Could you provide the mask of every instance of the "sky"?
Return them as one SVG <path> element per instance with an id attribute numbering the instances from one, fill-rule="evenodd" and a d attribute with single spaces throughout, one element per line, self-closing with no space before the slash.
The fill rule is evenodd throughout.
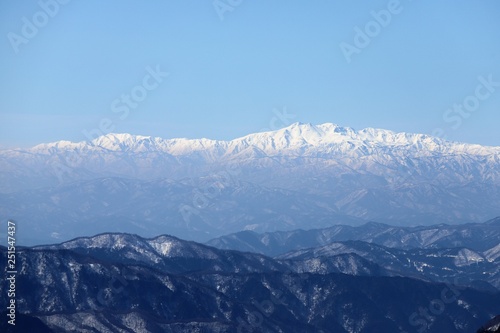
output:
<path id="1" fill-rule="evenodd" d="M 183 137 L 228 140 L 263 130 L 277 129 L 295 122 L 318 124 L 329 122 L 358 129 L 369 127 L 433 135 L 456 141 L 500 146 L 500 7 L 500 2 L 493 0 L 468 1 L 454 0 L 326 1 L 270 0 L 157 0 L 145 1 L 49 0 L 31 1 L 4 0 L 0 4 L 0 148 L 29 147 L 39 143 L 62 140 L 83 141 L 112 132 L 157 136 L 165 138 Z"/>

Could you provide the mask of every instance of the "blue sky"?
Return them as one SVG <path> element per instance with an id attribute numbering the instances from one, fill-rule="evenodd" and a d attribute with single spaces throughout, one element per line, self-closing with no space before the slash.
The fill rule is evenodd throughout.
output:
<path id="1" fill-rule="evenodd" d="M 355 128 L 374 127 L 402 131 L 435 134 L 453 140 L 500 146 L 500 19 L 500 2 L 493 0 L 469 1 L 456 0 L 440 1 L 309 1 L 227 0 L 207 1 L 184 0 L 142 1 L 51 0 L 31 1 L 5 0 L 0 5 L 0 147 L 27 147 L 38 143 L 62 140 L 81 141 L 94 134 L 112 131 L 172 138 L 176 137 L 230 139 L 267 128 L 280 127 L 296 121 L 316 124 L 330 122 Z M 275 114 L 284 111 L 294 116 L 280 120 Z M 150 71 L 163 73 L 157 81 L 151 76 Z M 127 104 L 122 98 L 135 95 Z"/>

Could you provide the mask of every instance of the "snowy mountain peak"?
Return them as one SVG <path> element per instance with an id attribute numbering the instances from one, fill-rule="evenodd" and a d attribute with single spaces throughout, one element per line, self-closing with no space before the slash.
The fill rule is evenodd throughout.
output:
<path id="1" fill-rule="evenodd" d="M 339 150 L 343 153 L 357 149 L 368 152 L 375 147 L 403 147 L 407 149 L 435 151 L 445 147 L 449 148 L 454 145 L 447 141 L 421 134 L 397 133 L 389 130 L 368 128 L 357 131 L 349 127 L 344 127 L 331 123 L 326 123 L 318 125 L 299 123 L 295 123 L 287 127 L 278 130 L 253 134 L 231 141 L 256 147 L 266 152 L 275 154 L 283 151 L 292 150 L 307 151 L 327 149 Z M 463 145 L 470 149 L 471 145 Z"/>
<path id="2" fill-rule="evenodd" d="M 331 123 L 326 123 L 318 125 L 314 125 L 309 123 L 303 123 L 297 122 L 282 129 L 273 132 L 276 133 L 285 132 L 295 137 L 299 136 L 304 138 L 321 137 L 326 137 L 331 136 L 336 134 L 339 135 L 349 136 L 355 131 L 351 128 L 347 127 L 342 127 L 338 125 Z"/>
<path id="3" fill-rule="evenodd" d="M 41 145 L 28 150 L 0 150 L 0 193 L 17 193 L 23 190 L 55 187 L 36 195 L 32 206 L 25 205 L 25 193 L 16 197 L 5 196 L 3 210 L 11 212 L 17 205 L 19 219 L 48 220 L 56 237 L 63 232 L 57 221 L 86 219 L 90 216 L 109 216 L 108 212 L 121 203 L 133 222 L 129 227 L 134 233 L 142 222 L 148 223 L 151 230 L 164 225 L 166 217 L 173 217 L 168 222 L 174 229 L 202 235 L 219 232 L 218 225 L 242 229 L 262 230 L 321 225 L 342 216 L 378 221 L 396 221 L 400 223 L 436 223 L 463 221 L 476 221 L 500 215 L 500 147 L 488 147 L 452 142 L 420 134 L 398 133 L 386 130 L 369 128 L 358 130 L 329 123 L 318 125 L 295 123 L 282 129 L 252 134 L 229 141 L 201 139 L 171 139 L 125 134 L 107 134 L 89 142 L 72 143 L 65 141 Z M 158 245 L 162 252 L 173 254 L 176 247 L 167 241 Z M 175 185 L 157 181 L 165 178 L 179 183 Z M 75 203 L 67 204 L 67 198 L 76 198 Z M 46 198 L 49 202 L 39 205 L 40 198 Z M 56 217 L 48 219 L 45 209 Z M 430 231 L 426 238 L 436 237 Z M 195 210 L 181 211 L 185 207 Z M 100 193 L 110 194 L 100 198 Z M 71 188 L 72 197 L 66 189 Z M 107 180 L 116 177 L 122 180 Z"/>
<path id="4" fill-rule="evenodd" d="M 442 139 L 423 134 L 399 133 L 384 129 L 368 128 L 358 130 L 348 127 L 343 127 L 333 123 L 326 123 L 318 125 L 296 122 L 284 128 L 272 131 L 255 133 L 229 141 L 222 141 L 206 139 L 187 139 L 183 138 L 171 139 L 122 133 L 110 133 L 97 138 L 89 142 L 76 142 L 62 141 L 36 146 L 29 151 L 45 153 L 52 153 L 56 150 L 93 150 L 100 149 L 108 151 L 125 152 L 162 152 L 176 156 L 200 153 L 215 158 L 235 153 L 248 157 L 285 154 L 292 152 L 296 154 L 322 154 L 326 151 L 344 153 L 351 151 L 366 154 L 372 154 L 374 149 L 398 149 L 405 153 L 412 151 L 422 154 L 433 153 L 458 154 L 463 153 L 482 155 L 500 154 L 500 147 L 487 147 L 461 143 L 449 142 Z"/>
<path id="5" fill-rule="evenodd" d="M 144 150 L 156 149 L 156 140 L 150 136 L 134 135 L 129 134 L 125 133 L 120 134 L 110 133 L 95 139 L 90 142 L 90 145 L 99 147 L 114 151 L 122 150 L 120 151 L 133 150 L 137 151 Z"/>
<path id="6" fill-rule="evenodd" d="M 363 144 L 384 144 L 393 146 L 416 145 L 432 147 L 438 144 L 449 144 L 444 140 L 426 135 L 422 134 L 415 134 L 403 132 L 399 133 L 384 129 L 370 128 L 366 128 L 358 131 L 349 127 L 343 127 L 333 123 L 326 123 L 318 125 L 297 122 L 289 126 L 275 131 L 253 134 L 247 136 L 236 140 L 247 138 L 252 138 L 255 143 L 255 138 L 259 139 L 274 138 L 274 140 L 285 140 L 290 143 L 295 142 L 300 142 L 315 146 L 347 142 Z"/>

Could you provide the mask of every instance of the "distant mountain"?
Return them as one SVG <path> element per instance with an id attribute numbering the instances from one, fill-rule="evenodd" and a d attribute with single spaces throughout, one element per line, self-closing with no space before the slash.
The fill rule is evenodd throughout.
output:
<path id="1" fill-rule="evenodd" d="M 58 187 L 24 191 L 0 195 L 0 218 L 17 220 L 23 227 L 19 228 L 17 236 L 19 242 L 24 245 L 37 245 L 64 241 L 77 237 L 106 232 L 123 232 L 139 234 L 146 237 L 167 233 L 192 240 L 203 241 L 232 232 L 248 229 L 267 231 L 294 229 L 307 225 L 318 228 L 328 226 L 333 223 L 360 224 L 361 220 L 339 214 L 329 206 L 327 199 L 312 195 L 306 196 L 298 192 L 282 189 L 271 189 L 250 183 L 220 184 L 213 198 L 207 198 L 206 206 L 196 206 L 193 202 L 199 194 L 203 179 L 194 184 L 187 180 L 176 181 L 165 179 L 147 181 L 118 178 L 103 178 L 94 180 L 82 181 Z M 5 229 L 0 231 L 1 236 Z"/>
<path id="2" fill-rule="evenodd" d="M 500 216 L 484 223 L 472 223 L 460 225 L 438 225 L 411 227 L 401 227 L 372 222 L 356 227 L 345 225 L 338 225 L 322 229 L 283 231 L 264 233 L 258 233 L 250 231 L 244 231 L 224 236 L 208 241 L 207 244 L 222 249 L 231 249 L 265 254 L 270 256 L 274 256 L 295 250 L 317 247 L 340 241 L 359 240 L 384 246 L 401 249 L 409 249 L 424 248 L 431 249 L 463 247 L 482 252 L 490 260 L 495 260 L 499 258 L 500 252 L 499 242 L 500 238 Z"/>
<path id="3" fill-rule="evenodd" d="M 248 231 L 240 232 L 211 240 L 207 244 L 223 249 L 229 249 L 259 253 L 272 256 L 297 270 L 319 273 L 336 272 L 328 270 L 332 262 L 339 262 L 339 256 L 357 256 L 349 259 L 355 267 L 359 266 L 366 270 L 372 264 L 371 272 L 387 276 L 400 275 L 432 281 L 444 282 L 461 278 L 455 282 L 480 289 L 489 290 L 500 289 L 500 258 L 499 254 L 500 230 L 500 217 L 483 223 L 460 225 L 456 226 L 442 225 L 423 227 L 397 227 L 376 223 L 369 223 L 358 227 L 344 226 L 336 226 L 324 229 L 308 230 L 297 230 L 289 232 L 277 232 L 260 234 Z M 362 265 L 353 264 L 361 259 L 367 261 Z M 347 273 L 357 271 L 354 269 L 341 272 Z"/>
<path id="4" fill-rule="evenodd" d="M 334 273 L 296 273 L 279 261 L 259 255 L 220 250 L 169 236 L 161 236 L 149 239 L 123 234 L 102 234 L 94 237 L 77 239 L 58 245 L 18 249 L 16 263 L 19 268 L 16 283 L 16 298 L 18 314 L 39 320 L 54 332 L 237 332 L 397 332 L 413 332 L 424 329 L 428 332 L 471 332 L 491 318 L 491 314 L 500 312 L 499 293 L 482 291 L 445 284 L 431 283 L 403 277 L 378 276 L 374 265 L 357 271 L 352 271 L 353 275 Z M 340 263 L 366 262 L 344 254 Z M 5 307 L 7 298 L 0 298 L 0 307 Z M 5 294 L 6 284 L 0 284 L 0 293 Z M 6 247 L 0 247 L 0 255 L 6 255 Z M 436 300 L 442 300 L 443 305 L 436 309 Z"/>
<path id="5" fill-rule="evenodd" d="M 180 230 L 182 235 L 194 235 L 200 241 L 229 232 L 240 230 L 270 231 L 317 227 L 360 220 L 381 221 L 399 225 L 478 222 L 500 215 L 500 148 L 452 142 L 421 134 L 397 133 L 386 130 L 369 128 L 358 130 L 329 123 L 320 125 L 296 123 L 279 130 L 252 134 L 229 141 L 201 139 L 166 139 L 126 134 L 109 134 L 87 142 L 74 143 L 65 141 L 39 145 L 29 149 L 0 150 L 0 218 L 27 219 L 21 212 L 27 207 L 31 216 L 55 221 L 65 218 L 78 224 L 109 224 L 112 228 L 105 231 L 122 231 L 117 226 L 121 224 L 136 223 L 148 229 L 165 223 L 173 226 L 162 231 L 171 233 Z M 113 195 L 122 190 L 120 182 L 125 183 L 125 194 L 128 186 L 137 186 L 139 200 L 136 205 L 127 197 L 114 205 L 132 206 L 138 212 L 145 208 L 160 215 L 130 217 L 115 212 L 107 214 L 99 211 L 100 207 L 94 203 L 95 187 L 103 186 L 101 195 Z M 157 183 L 171 182 L 172 186 L 155 198 L 150 190 Z M 59 205 L 66 195 L 79 191 L 78 200 Z M 65 234 L 56 226 L 50 226 L 54 234 Z M 260 199 L 266 200 L 269 207 L 264 208 Z M 252 206 L 263 210 L 252 214 Z M 229 213 L 234 218 L 225 225 Z M 104 183 L 114 179 L 108 189 Z M 167 205 L 164 211 L 157 207 Z M 85 216 L 92 216 L 91 220 L 85 220 Z M 301 206 L 299 198 L 305 201 Z M 41 220 L 35 224 L 43 225 Z"/>
<path id="6" fill-rule="evenodd" d="M 392 271 L 386 269 L 374 262 L 366 259 L 355 253 L 349 252 L 351 253 L 343 253 L 333 254 L 329 256 L 313 256 L 297 258 L 291 256 L 290 258 L 284 257 L 275 258 L 276 261 L 288 268 L 291 272 L 302 273 L 328 274 L 333 273 L 340 273 L 361 276 L 395 276 L 396 274 Z"/>
<path id="7" fill-rule="evenodd" d="M 473 287 L 479 289 L 500 291 L 500 260 L 490 261 L 483 253 L 464 248 L 417 249 L 407 250 L 395 249 L 361 241 L 346 241 L 333 243 L 316 248 L 293 251 L 276 257 L 276 259 L 302 263 L 307 262 L 318 265 L 319 258 L 328 263 L 327 258 L 337 259 L 339 255 L 356 255 L 382 268 L 385 275 L 397 275 L 423 279 L 429 281 L 445 282 L 452 281 L 456 284 Z"/>

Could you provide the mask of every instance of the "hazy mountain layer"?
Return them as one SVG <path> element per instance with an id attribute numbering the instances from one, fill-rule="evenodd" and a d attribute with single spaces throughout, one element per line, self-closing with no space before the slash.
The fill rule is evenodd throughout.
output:
<path id="1" fill-rule="evenodd" d="M 402 227 L 372 222 L 356 227 L 345 225 L 338 225 L 322 229 L 282 231 L 265 233 L 258 233 L 250 231 L 239 232 L 211 240 L 206 244 L 223 249 L 230 249 L 260 253 L 273 256 L 296 250 L 322 246 L 341 241 L 358 240 L 398 249 L 415 249 L 419 248 L 432 249 L 465 247 L 477 251 L 484 252 L 488 259 L 495 260 L 500 257 L 500 217 L 481 223 L 473 223 L 461 225 L 438 225 L 411 227 Z"/>
<path id="2" fill-rule="evenodd" d="M 72 143 L 64 141 L 38 145 L 31 149 L 0 150 L 0 219 L 14 218 L 34 228 L 39 239 L 29 243 L 52 242 L 105 231 L 119 231 L 140 233 L 146 236 L 162 233 L 169 233 L 202 241 L 228 233 L 243 230 L 267 231 L 320 228 L 340 223 L 353 224 L 371 220 L 401 225 L 424 225 L 444 223 L 480 222 L 500 215 L 500 148 L 451 142 L 421 134 L 397 133 L 380 129 L 355 130 L 331 124 L 314 125 L 297 123 L 280 130 L 253 134 L 230 141 L 174 139 L 166 139 L 126 134 L 109 134 L 87 142 Z"/>

